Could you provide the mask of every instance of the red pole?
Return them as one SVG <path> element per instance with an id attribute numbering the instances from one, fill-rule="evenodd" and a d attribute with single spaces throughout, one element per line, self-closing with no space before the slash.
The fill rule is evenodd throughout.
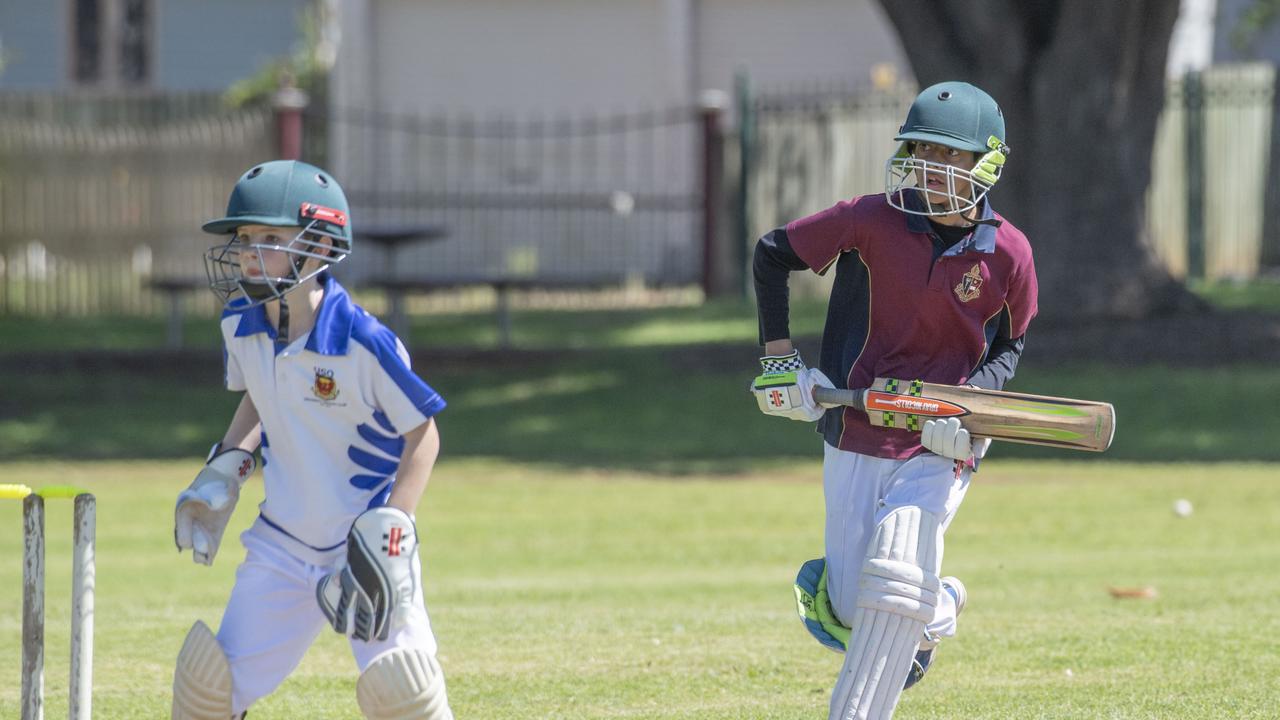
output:
<path id="1" fill-rule="evenodd" d="M 702 195 L 702 245 L 703 251 L 702 274 L 702 286 L 705 298 L 712 298 L 719 291 L 717 247 L 718 218 L 723 198 L 721 189 L 723 172 L 723 135 L 721 131 L 721 123 L 723 104 L 714 93 L 706 93 L 700 106 L 702 153 L 701 175 Z"/>
<path id="2" fill-rule="evenodd" d="M 296 160 L 301 158 L 303 129 L 302 114 L 309 101 L 307 94 L 302 90 L 296 87 L 292 77 L 286 74 L 280 79 L 280 87 L 274 95 L 272 104 L 275 115 L 277 150 L 279 159 Z"/>

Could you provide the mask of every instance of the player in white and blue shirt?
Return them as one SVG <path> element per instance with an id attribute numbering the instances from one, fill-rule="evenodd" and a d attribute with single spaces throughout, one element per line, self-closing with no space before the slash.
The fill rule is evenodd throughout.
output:
<path id="1" fill-rule="evenodd" d="M 318 277 L 323 295 L 312 332 L 278 350 L 278 337 L 263 307 L 235 301 L 224 312 L 221 325 L 226 351 L 226 387 L 232 391 L 247 391 L 251 398 L 272 399 L 256 406 L 263 427 L 261 449 L 266 496 L 257 522 L 279 533 L 293 554 L 318 563 L 343 546 L 351 522 L 363 510 L 387 504 L 405 441 L 398 428 L 416 429 L 445 407 L 444 399 L 410 370 L 407 352 L 393 333 L 352 301 L 343 287 L 325 272 Z"/>
<path id="2" fill-rule="evenodd" d="M 185 641 L 175 670 L 173 717 L 199 720 L 241 717 L 252 703 L 273 691 L 290 674 L 325 625 L 347 635 L 360 672 L 356 697 L 366 718 L 451 718 L 434 638 L 424 604 L 414 515 L 440 449 L 434 416 L 446 406 L 443 397 L 411 371 L 406 349 L 394 334 L 356 304 L 326 269 L 350 253 L 352 237 L 347 201 L 338 183 L 323 170 L 300 162 L 275 160 L 247 171 L 233 189 L 225 217 L 205 224 L 205 231 L 232 235 L 205 255 L 212 287 L 226 303 L 221 323 L 226 363 L 226 388 L 245 393 L 227 431 L 192 485 L 178 497 L 174 538 L 180 550 L 190 548 L 197 563 L 212 564 L 241 486 L 256 467 L 253 451 L 261 449 L 265 496 L 254 524 L 240 536 L 247 551 L 216 636 L 198 620 Z"/>

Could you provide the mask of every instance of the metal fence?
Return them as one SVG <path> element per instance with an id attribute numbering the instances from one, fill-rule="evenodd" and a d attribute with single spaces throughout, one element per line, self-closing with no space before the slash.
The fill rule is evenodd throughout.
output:
<path id="1" fill-rule="evenodd" d="M 1153 180 L 1147 194 L 1148 236 L 1156 253 L 1175 275 L 1221 279 L 1247 279 L 1280 266 L 1280 228 L 1275 225 L 1280 203 L 1274 189 L 1280 180 L 1280 138 L 1276 134 L 1276 71 L 1270 63 L 1215 67 L 1170 83 L 1165 110 L 1159 121 L 1153 160 Z"/>
<path id="2" fill-rule="evenodd" d="M 1220 279 L 1247 279 L 1280 266 L 1280 138 L 1272 130 L 1277 119 L 1274 65 L 1221 66 L 1169 84 L 1165 110 L 1159 120 L 1153 158 L 1153 180 L 1147 194 L 1147 242 L 1174 275 Z M 892 138 L 916 93 L 912 87 L 895 91 L 762 96 L 751 103 L 755 128 L 749 150 L 752 154 L 746 222 L 748 242 L 772 228 L 833 204 L 838 199 L 884 191 L 884 163 L 896 148 Z"/>
<path id="3" fill-rule="evenodd" d="M 210 242 L 199 230 L 200 220 L 217 215 L 225 206 L 228 180 L 273 151 L 269 112 L 262 110 L 226 111 L 215 96 L 180 96 L 170 103 L 158 98 L 65 98 L 11 95 L 0 98 L 0 312 L 41 314 L 150 313 L 163 309 L 166 300 L 148 287 L 151 279 L 169 276 L 190 277 L 200 272 L 200 255 Z"/>
<path id="4" fill-rule="evenodd" d="M 677 108 L 603 116 L 533 118 L 401 115 L 342 109 L 308 121 L 308 127 L 325 126 L 329 164 L 347 191 L 356 228 L 441 225 L 447 234 L 439 240 L 403 248 L 397 258 L 396 271 L 413 277 L 446 279 L 452 276 L 484 274 L 585 281 L 632 279 L 650 285 L 681 285 L 699 282 L 702 265 L 701 214 L 702 210 L 700 117 L 697 108 Z M 384 257 L 354 252 L 343 275 L 358 282 L 380 271 Z"/>
<path id="5" fill-rule="evenodd" d="M 853 195 L 882 191 L 884 161 L 894 149 L 892 137 L 915 91 L 905 88 L 888 91 L 817 91 L 763 95 L 742 104 L 749 171 L 742 186 L 733 152 L 722 177 L 709 172 L 707 117 L 696 107 L 601 115 L 527 117 L 419 116 L 348 110 L 309 114 L 304 155 L 331 168 L 349 191 L 356 227 L 442 225 L 445 238 L 403 249 L 393 271 L 425 280 L 485 274 L 511 277 L 623 281 L 690 287 L 700 282 L 714 208 L 739 207 L 738 236 L 749 242 L 770 228 Z M 198 230 L 200 222 L 221 212 L 230 181 L 244 169 L 277 151 L 269 109 L 226 110 L 216 95 L 87 98 L 0 92 L 0 314 L 161 313 L 168 305 L 150 286 L 164 276 L 194 277 L 208 241 Z M 1280 267 L 1280 152 L 1275 69 L 1268 65 L 1217 68 L 1170 85 L 1166 110 L 1160 118 L 1147 209 L 1149 238 L 1156 253 L 1176 275 L 1247 279 Z M 356 253 L 342 269 L 343 279 L 357 285 L 384 274 L 385 257 L 373 250 Z M 742 271 L 742 248 L 735 242 L 715 250 Z M 735 195 L 718 197 L 711 174 Z M 201 293 L 198 307 L 213 313 L 212 298 Z"/>
<path id="6" fill-rule="evenodd" d="M 892 139 L 915 94 L 914 88 L 905 87 L 890 91 L 866 91 L 847 94 L 811 91 L 802 94 L 776 93 L 753 98 L 745 110 L 753 115 L 747 125 L 751 128 L 745 152 L 750 156 L 743 220 L 748 243 L 777 226 L 821 210 L 841 199 L 884 191 L 884 163 L 897 148 Z M 795 291 L 812 294 L 822 292 L 832 279 L 808 274 L 796 275 L 791 282 Z"/>

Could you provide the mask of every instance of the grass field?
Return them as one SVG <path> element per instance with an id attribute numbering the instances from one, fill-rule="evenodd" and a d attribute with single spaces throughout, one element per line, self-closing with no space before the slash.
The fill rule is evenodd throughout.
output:
<path id="1" fill-rule="evenodd" d="M 512 366 L 464 362 L 415 368 L 451 402 L 440 421 L 445 457 L 503 457 L 509 460 L 586 467 L 716 473 L 737 472 L 776 458 L 815 458 L 814 434 L 797 424 L 781 423 L 760 414 L 746 389 L 756 361 L 751 347 L 714 353 L 646 348 L 612 350 L 528 360 Z M 198 367 L 145 367 L 135 371 L 34 372 L 9 385 L 0 400 L 0 461 L 25 459 L 186 458 L 202 455 L 224 431 L 239 397 L 220 388 L 222 369 L 215 353 Z M 1067 366 L 1048 369 L 1029 364 L 1020 370 L 1010 390 L 1111 401 L 1117 410 L 1116 443 L 1106 455 L 1075 455 L 1097 461 L 1251 460 L 1280 461 L 1280 415 L 1274 411 L 1274 399 L 1280 396 L 1280 375 L 1273 367 L 1245 365 L 1209 368 Z M 1004 457 L 1061 458 L 1060 450 L 1010 445 L 1001 449 Z M 1205 388 L 1249 388 L 1248 392 L 1233 392 L 1230 404 Z"/>
<path id="2" fill-rule="evenodd" d="M 755 318 L 742 302 L 701 306 L 609 311 L 517 312 L 515 341 L 528 353 L 438 354 L 415 368 L 451 402 L 440 421 L 445 449 L 420 513 L 427 595 L 455 710 L 463 720 L 606 718 L 822 718 L 840 658 L 811 641 L 794 614 L 790 584 L 800 563 L 823 552 L 819 438 L 806 427 L 760 416 L 745 389 L 755 364 Z M 1280 662 L 1269 641 L 1280 629 L 1274 598 L 1280 595 L 1280 511 L 1279 376 L 1273 364 L 1232 362 L 1193 367 L 1038 361 L 1031 347 L 1011 389 L 1112 401 L 1119 417 L 1115 445 L 1103 456 L 999 444 L 979 474 L 947 539 L 946 573 L 962 576 L 971 590 L 959 637 L 946 643 L 926 681 L 905 696 L 899 718 L 1274 718 Z M 163 320 L 0 318 L 5 353 L 40 352 L 48 365 L 13 363 L 0 398 L 0 482 L 84 485 L 99 497 L 99 560 L 95 676 L 95 719 L 167 717 L 173 660 L 192 620 L 216 625 L 242 551 L 234 535 L 251 520 L 262 484 L 250 483 L 215 568 L 198 567 L 171 547 L 173 498 L 193 477 L 207 448 L 224 430 L 238 397 L 221 390 L 215 324 L 201 317 L 187 326 L 195 353 L 132 361 L 163 342 Z M 253 709 L 252 719 L 355 718 L 354 668 L 343 639 L 326 633 L 287 684 Z M 71 507 L 50 501 L 46 718 L 66 714 Z M 20 504 L 0 504 L 0 679 L 0 718 L 17 717 L 20 653 Z M 433 348 L 488 348 L 495 340 L 491 313 L 416 317 L 412 338 Z M 1280 309 L 1269 286 L 1200 288 L 1222 307 Z M 793 328 L 807 357 L 816 357 L 822 312 L 798 302 Z M 1150 587 L 1160 592 L 1153 600 L 1114 600 L 1108 587 Z M 81 362 L 95 347 L 123 351 L 101 366 Z M 1181 519 L 1170 510 L 1177 498 L 1191 499 L 1196 512 Z M 1204 388 L 1230 388 L 1231 403 Z"/>
<path id="3" fill-rule="evenodd" d="M 793 612 L 790 583 L 800 562 L 821 553 L 821 493 L 816 462 L 729 476 L 682 478 L 635 473 L 538 469 L 499 460 L 467 459 L 441 463 L 420 513 L 427 594 L 455 709 L 459 718 L 821 718 L 840 659 L 808 638 Z M 1268 649 L 1280 626 L 1275 607 L 1280 578 L 1267 570 L 1280 564 L 1280 494 L 1275 465 L 1024 462 L 996 459 L 984 466 L 948 536 L 946 571 L 966 579 L 971 594 L 958 637 L 947 642 L 925 682 L 904 696 L 899 718 L 1275 718 L 1274 678 L 1280 675 L 1280 656 Z M 172 498 L 193 472 L 193 462 L 9 463 L 0 466 L 4 480 L 35 485 L 70 482 L 89 487 L 100 498 L 94 703 L 97 720 L 167 717 L 172 663 L 187 628 L 198 617 L 216 625 L 242 551 L 231 532 L 213 569 L 196 566 L 171 548 Z M 353 667 L 342 639 L 325 634 L 287 684 L 254 708 L 253 720 L 355 718 Z M 50 500 L 46 718 L 66 716 L 70 506 Z M 17 717 L 20 640 L 20 504 L 0 503 L 0 598 L 0 678 L 0 717 Z M 1151 585 L 1160 591 L 1155 600 L 1113 600 L 1107 587 Z M 262 486 L 251 482 L 231 527 L 246 527 Z M 1179 519 L 1169 508 L 1181 496 L 1195 503 L 1194 515 Z"/>

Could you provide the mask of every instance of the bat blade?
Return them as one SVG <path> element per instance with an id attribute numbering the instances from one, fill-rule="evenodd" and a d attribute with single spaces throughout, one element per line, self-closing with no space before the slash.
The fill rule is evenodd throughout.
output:
<path id="1" fill-rule="evenodd" d="M 926 419 L 958 417 L 961 423 L 973 436 L 1005 441 L 1098 452 L 1106 450 L 1112 442 L 1115 425 L 1114 409 L 1110 403 L 960 387 L 921 382 L 880 378 L 867 390 L 835 390 L 815 387 L 815 398 L 819 403 L 845 405 L 866 411 L 871 425 L 919 431 Z"/>

